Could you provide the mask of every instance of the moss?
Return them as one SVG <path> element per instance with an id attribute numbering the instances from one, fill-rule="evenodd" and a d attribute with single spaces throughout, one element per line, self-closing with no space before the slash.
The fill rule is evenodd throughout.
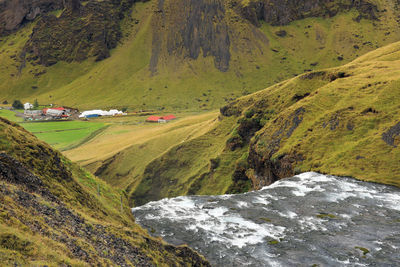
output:
<path id="1" fill-rule="evenodd" d="M 275 245 L 279 243 L 279 241 L 277 240 L 272 240 L 268 241 L 268 244 L 273 245 Z"/>
<path id="2" fill-rule="evenodd" d="M 369 253 L 371 252 L 366 248 L 357 246 L 355 246 L 355 250 L 356 249 L 360 250 L 363 254 L 365 256 Z"/>
<path id="3" fill-rule="evenodd" d="M 319 213 L 321 214 L 317 214 L 316 217 L 323 219 L 335 219 L 336 217 L 335 215 L 326 213 Z"/>

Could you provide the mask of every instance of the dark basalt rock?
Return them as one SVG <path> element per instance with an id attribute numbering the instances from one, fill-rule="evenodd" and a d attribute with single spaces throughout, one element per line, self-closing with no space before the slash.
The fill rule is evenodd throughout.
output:
<path id="1" fill-rule="evenodd" d="M 395 125 L 382 134 L 382 140 L 386 142 L 389 145 L 394 147 L 398 147 L 397 146 L 395 143 L 395 138 L 399 136 L 400 136 L 400 122 Z"/>
<path id="2" fill-rule="evenodd" d="M 257 150 L 258 142 L 256 139 L 250 146 L 249 151 L 248 161 L 249 168 L 254 170 L 254 174 L 249 177 L 251 180 L 254 189 L 259 189 L 276 181 L 283 178 L 295 175 L 295 171 L 294 169 L 295 163 L 302 160 L 302 156 L 297 154 L 287 154 L 281 155 L 275 159 L 271 159 L 279 148 L 282 140 L 291 136 L 295 129 L 299 126 L 303 119 L 303 114 L 305 113 L 305 109 L 301 107 L 296 110 L 287 118 L 282 121 L 275 121 L 282 125 L 278 130 L 272 133 L 267 144 L 265 144 L 265 149 Z"/>
<path id="3" fill-rule="evenodd" d="M 287 32 L 284 30 L 280 30 L 274 33 L 276 34 L 276 35 L 280 37 L 286 37 L 287 36 Z"/>
<path id="4" fill-rule="evenodd" d="M 150 63 L 150 69 L 154 74 L 157 70 L 157 67 L 161 53 L 165 47 L 169 55 L 181 55 L 193 59 L 197 59 L 202 52 L 203 57 L 210 56 L 214 58 L 215 67 L 222 72 L 229 70 L 230 52 L 230 39 L 228 31 L 228 26 L 224 19 L 225 17 L 225 8 L 222 0 L 215 1 L 201 0 L 184 0 L 180 1 L 180 6 L 187 11 L 179 14 L 184 17 L 178 18 L 182 23 L 171 22 L 174 18 L 166 14 L 165 10 L 172 7 L 164 7 L 164 0 L 159 0 L 158 10 L 153 21 L 154 25 L 162 25 L 163 29 L 153 28 L 153 40 L 152 55 Z"/>
<path id="5" fill-rule="evenodd" d="M 61 60 L 69 62 L 74 61 L 82 61 L 89 57 L 96 57 L 97 62 L 110 56 L 109 50 L 116 47 L 118 41 L 122 36 L 119 22 L 123 13 L 120 5 L 115 5 L 108 1 L 100 2 L 90 2 L 83 6 L 80 5 L 79 1 L 71 0 L 68 5 L 68 9 L 58 18 L 52 15 L 46 15 L 41 17 L 34 28 L 29 41 L 24 48 L 28 53 L 27 60 L 34 60 L 37 58 L 38 63 L 46 66 L 50 66 Z"/>
<path id="6" fill-rule="evenodd" d="M 21 27 L 25 22 L 32 21 L 40 15 L 45 14 L 52 11 L 64 8 L 64 0 L 34 0 L 36 1 L 28 0 L 4 0 L 0 2 L 0 36 L 13 32 Z"/>
<path id="7" fill-rule="evenodd" d="M 102 60 L 110 56 L 110 49 L 115 48 L 122 36 L 120 22 L 136 0 L 124 0 L 86 1 L 86 5 L 81 5 L 81 0 L 42 0 L 30 1 L 22 0 L 10 1 L 0 2 L 0 36 L 17 30 L 26 22 L 36 19 L 37 23 L 33 29 L 32 33 L 21 54 L 28 60 L 35 64 L 41 64 L 47 66 L 55 65 L 59 61 L 81 61 L 91 57 L 96 57 L 96 61 Z M 52 11 L 64 9 L 59 17 L 48 13 Z"/>
<path id="8" fill-rule="evenodd" d="M 363 18 L 376 20 L 378 11 L 377 6 L 365 0 L 349 0 L 337 2 L 330 0 L 304 0 L 300 1 L 296 0 L 287 0 L 283 1 L 279 0 L 260 0 L 250 2 L 247 6 L 241 7 L 240 5 L 236 5 L 238 12 L 241 16 L 249 21 L 254 25 L 258 27 L 260 26 L 260 21 L 264 21 L 273 25 L 286 25 L 293 21 L 310 17 L 331 17 L 342 11 L 347 11 L 353 8 L 358 9 L 359 15 L 354 19 L 358 21 Z"/>
<path id="9" fill-rule="evenodd" d="M 23 185 L 28 189 L 33 192 L 39 192 L 43 184 L 42 180 L 38 177 L 34 175 L 28 170 L 22 164 L 12 157 L 4 153 L 0 153 L 0 179 L 14 184 Z"/>
<path id="10" fill-rule="evenodd" d="M 249 177 L 251 180 L 253 189 L 257 190 L 263 187 L 271 184 L 280 179 L 282 179 L 296 175 L 294 167 L 295 163 L 302 160 L 302 156 L 300 155 L 285 154 L 274 160 L 263 155 L 258 154 L 252 147 L 250 147 L 249 154 L 248 162 L 251 162 L 250 167 L 255 171 L 255 175 Z"/>

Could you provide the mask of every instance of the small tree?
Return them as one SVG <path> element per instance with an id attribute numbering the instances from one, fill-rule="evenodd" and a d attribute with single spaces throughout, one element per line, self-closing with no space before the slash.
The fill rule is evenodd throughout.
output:
<path id="1" fill-rule="evenodd" d="M 13 108 L 16 109 L 23 109 L 24 107 L 20 100 L 14 100 L 13 104 L 12 105 Z"/>
<path id="2" fill-rule="evenodd" d="M 35 99 L 33 106 L 36 110 L 39 106 L 39 104 L 37 99 Z"/>
<path id="3" fill-rule="evenodd" d="M 6 105 L 8 104 L 8 101 L 7 100 L 3 101 L 2 105 L 3 104 Z"/>

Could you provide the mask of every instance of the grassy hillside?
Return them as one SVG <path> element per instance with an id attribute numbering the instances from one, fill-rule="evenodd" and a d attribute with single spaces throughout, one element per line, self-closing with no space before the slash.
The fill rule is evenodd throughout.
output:
<path id="1" fill-rule="evenodd" d="M 171 147 L 160 156 L 148 163 L 141 175 L 134 179 L 139 183 L 130 189 L 132 203 L 138 205 L 151 200 L 188 194 L 215 194 L 243 192 L 251 188 L 258 189 L 277 180 L 300 172 L 313 171 L 335 175 L 348 176 L 363 180 L 400 186 L 400 152 L 398 148 L 400 135 L 399 99 L 400 77 L 400 43 L 398 42 L 367 54 L 350 63 L 340 67 L 310 72 L 277 84 L 264 90 L 241 98 L 222 108 L 217 120 L 205 133 Z M 118 156 L 107 158 L 100 167 L 96 166 L 97 171 L 104 174 L 108 181 L 121 183 L 125 175 L 118 172 L 122 162 L 128 166 L 133 166 L 126 151 L 138 151 L 138 147 L 134 146 L 120 152 Z"/>
<path id="2" fill-rule="evenodd" d="M 296 18 L 288 24 L 273 24 L 259 19 L 255 25 L 240 13 L 240 9 L 229 1 L 217 1 L 219 8 L 225 12 L 213 15 L 208 0 L 199 2 L 170 0 L 157 2 L 153 0 L 145 3 L 135 3 L 131 12 L 120 22 L 122 36 L 117 47 L 111 50 L 110 58 L 97 62 L 94 56 L 83 60 L 68 62 L 61 60 L 48 68 L 20 57 L 34 27 L 41 29 L 37 21 L 33 22 L 11 35 L 0 38 L 0 101 L 18 99 L 32 102 L 36 97 L 42 104 L 55 103 L 83 108 L 106 107 L 129 107 L 135 110 L 145 109 L 164 110 L 212 110 L 231 101 L 236 98 L 259 90 L 275 83 L 302 73 L 307 70 L 337 66 L 350 61 L 361 55 L 378 47 L 400 40 L 400 31 L 396 20 L 399 12 L 396 4 L 389 1 L 371 0 L 367 2 L 377 6 L 377 19 L 365 18 L 358 19 L 361 11 L 357 9 L 338 9 L 338 13 L 331 16 L 304 13 L 304 18 Z M 198 37 L 193 37 L 193 48 L 187 48 L 184 41 L 187 34 L 196 34 L 189 29 L 198 29 Z M 229 43 L 206 36 L 209 31 L 221 34 L 226 33 L 229 38 Z M 216 58 L 224 62 L 227 53 L 229 53 L 229 66 L 225 69 L 216 67 Z M 196 38 L 211 40 L 209 45 L 199 40 L 201 47 L 195 47 L 198 43 Z M 209 25 L 212 20 L 222 28 L 217 31 Z M 182 13 L 183 9 L 177 6 L 183 6 L 194 13 Z M 246 8 L 247 3 L 242 2 L 240 8 Z M 54 21 L 54 31 L 60 30 Z M 60 19 L 60 28 L 65 23 Z M 55 34 L 50 38 L 55 38 L 59 35 Z"/>
<path id="3" fill-rule="evenodd" d="M 145 231 L 135 224 L 123 192 L 115 190 L 102 181 L 82 169 L 19 126 L 0 117 L 0 259 L 3 265 L 38 265 L 57 266 L 61 265 L 76 266 L 108 265 L 169 266 L 173 265 L 188 266 L 196 266 L 209 265 L 204 259 L 187 247 L 176 247 L 168 245 L 157 239 L 151 238 Z"/>
<path id="4" fill-rule="evenodd" d="M 117 120 L 113 119 L 103 119 L 112 125 L 104 131 L 91 140 L 80 146 L 63 152 L 67 157 L 83 166 L 103 179 L 116 188 L 125 189 L 129 192 L 135 189 L 146 166 L 153 160 L 167 151 L 172 147 L 178 144 L 195 138 L 204 134 L 217 125 L 217 111 L 203 114 L 177 114 L 178 119 L 165 124 L 143 123 L 146 117 L 122 117 Z"/>

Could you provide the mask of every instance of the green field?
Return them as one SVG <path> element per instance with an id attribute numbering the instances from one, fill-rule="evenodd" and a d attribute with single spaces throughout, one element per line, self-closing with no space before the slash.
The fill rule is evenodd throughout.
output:
<path id="1" fill-rule="evenodd" d="M 23 118 L 15 116 L 15 112 L 14 112 L 10 110 L 3 109 L 1 110 L 0 111 L 0 116 L 6 118 L 11 121 L 15 122 L 19 122 L 23 121 Z"/>
<path id="2" fill-rule="evenodd" d="M 34 122 L 20 123 L 24 128 L 32 133 L 41 140 L 45 141 L 53 147 L 57 149 L 64 150 L 73 147 L 82 143 L 89 139 L 104 128 L 107 125 L 104 123 L 97 122 L 75 121 L 58 121 L 54 122 Z"/>

